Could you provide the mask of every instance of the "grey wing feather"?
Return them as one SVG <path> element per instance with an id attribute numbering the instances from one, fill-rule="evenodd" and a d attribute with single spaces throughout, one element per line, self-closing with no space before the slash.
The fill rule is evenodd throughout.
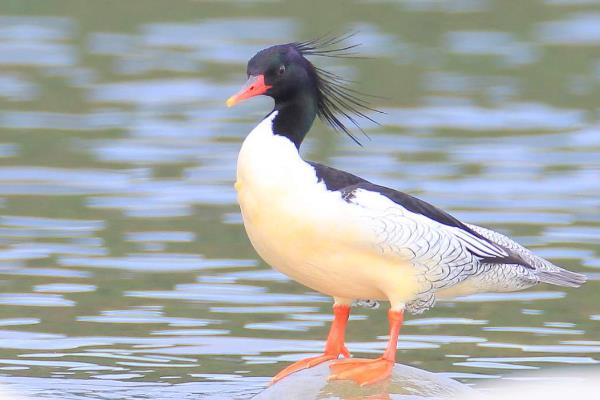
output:
<path id="1" fill-rule="evenodd" d="M 578 287 L 587 280 L 585 275 L 569 271 L 557 266 L 546 260 L 532 253 L 532 252 L 504 235 L 491 230 L 474 225 L 468 224 L 464 224 L 483 237 L 497 244 L 514 252 L 534 268 L 534 274 L 540 282 L 561 286 L 572 287 Z"/>
<path id="2" fill-rule="evenodd" d="M 417 276 L 421 289 L 414 300 L 406 305 L 408 310 L 413 313 L 419 313 L 431 307 L 435 302 L 435 291 L 453 286 L 471 277 L 483 272 L 488 266 L 482 268 L 478 258 L 473 252 L 467 250 L 467 246 L 476 240 L 474 236 L 468 241 L 457 235 L 454 228 L 441 225 L 434 221 L 429 221 L 424 217 L 406 210 L 402 207 L 389 207 L 383 215 L 369 217 L 377 238 L 376 246 L 382 254 L 391 254 L 398 255 L 410 261 L 417 271 Z M 493 249 L 490 244 L 485 250 Z M 354 200 L 355 204 L 361 204 L 358 200 Z"/>
<path id="3" fill-rule="evenodd" d="M 415 268 L 419 289 L 413 301 L 406 304 L 407 310 L 413 313 L 419 313 L 433 306 L 436 300 L 436 292 L 458 285 L 463 281 L 470 280 L 478 291 L 510 291 L 523 289 L 541 282 L 573 287 L 578 286 L 585 281 L 585 276 L 562 269 L 537 256 L 505 236 L 490 230 L 473 225 L 464 224 L 465 230 L 458 226 L 450 226 L 409 210 L 399 204 L 389 207 L 383 197 L 373 192 L 358 188 L 353 191 L 346 201 L 369 210 L 365 215 L 375 237 L 364 242 L 375 248 L 382 255 L 391 255 L 410 262 Z"/>

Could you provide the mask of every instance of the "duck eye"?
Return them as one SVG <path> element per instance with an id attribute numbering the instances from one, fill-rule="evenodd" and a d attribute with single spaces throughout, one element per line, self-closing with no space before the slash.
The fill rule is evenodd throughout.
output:
<path id="1" fill-rule="evenodd" d="M 285 71 L 286 67 L 285 69 L 285 65 L 281 65 L 279 68 L 279 72 L 278 70 L 279 75 L 282 75 Z"/>

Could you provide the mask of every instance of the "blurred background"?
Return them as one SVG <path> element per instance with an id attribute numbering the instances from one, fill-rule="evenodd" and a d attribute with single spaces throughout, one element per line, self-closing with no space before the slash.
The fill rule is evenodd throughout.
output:
<path id="1" fill-rule="evenodd" d="M 328 2 L 133 0 L 123 1 L 3 0 L 0 9 L 0 382 L 35 398 L 88 399 L 178 398 L 246 399 L 266 385 L 270 376 L 293 360 L 321 351 L 330 319 L 331 300 L 290 281 L 260 261 L 245 236 L 233 188 L 236 156 L 243 138 L 272 105 L 269 99 L 258 99 L 228 110 L 223 102 L 245 82 L 245 62 L 262 47 L 331 33 L 358 32 L 348 43 L 362 43 L 358 51 L 368 59 L 312 59 L 317 64 L 356 81 L 354 88 L 377 96 L 371 103 L 387 113 L 377 117 L 382 126 L 366 123 L 362 148 L 317 122 L 303 147 L 304 157 L 331 165 L 424 198 L 465 220 L 504 232 L 556 263 L 588 275 L 591 281 L 578 290 L 541 286 L 526 292 L 474 296 L 439 305 L 424 315 L 408 318 L 399 342 L 399 362 L 456 378 L 475 387 L 490 380 L 509 379 L 517 371 L 571 366 L 592 367 L 600 361 L 600 4 L 594 0 L 431 0 Z M 356 309 L 347 333 L 352 354 L 373 357 L 385 348 L 386 312 Z"/>

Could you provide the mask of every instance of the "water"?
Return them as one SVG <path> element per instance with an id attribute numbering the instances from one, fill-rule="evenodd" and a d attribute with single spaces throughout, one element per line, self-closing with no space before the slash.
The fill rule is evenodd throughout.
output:
<path id="1" fill-rule="evenodd" d="M 459 379 L 476 387 L 484 380 L 510 378 L 515 372 L 578 365 L 591 368 L 600 362 L 599 282 L 600 278 L 600 72 L 599 3 L 592 1 L 501 2 L 492 0 L 376 2 L 308 7 L 296 3 L 151 1 L 137 2 L 76 2 L 58 0 L 44 3 L 23 1 L 0 3 L 0 333 L 0 382 L 34 398 L 88 399 L 247 398 L 260 391 L 272 376 L 287 363 L 322 350 L 330 316 L 330 298 L 312 292 L 268 268 L 254 253 L 244 233 L 233 187 L 236 154 L 244 136 L 269 109 L 270 102 L 263 98 L 226 110 L 224 100 L 244 82 L 245 61 L 262 47 L 296 39 L 308 39 L 327 32 L 358 31 L 352 42 L 362 42 L 363 60 L 324 59 L 314 61 L 358 82 L 356 88 L 381 96 L 372 102 L 387 113 L 379 117 L 382 126 L 365 125 L 370 137 L 361 148 L 317 122 L 303 149 L 306 156 L 416 195 L 450 211 L 460 218 L 504 232 L 559 264 L 589 275 L 591 282 L 577 290 L 543 286 L 523 293 L 472 296 L 440 305 L 424 315 L 408 319 L 399 343 L 398 362 Z M 355 355 L 372 357 L 384 350 L 387 327 L 385 312 L 356 309 L 348 329 L 348 346 Z"/>

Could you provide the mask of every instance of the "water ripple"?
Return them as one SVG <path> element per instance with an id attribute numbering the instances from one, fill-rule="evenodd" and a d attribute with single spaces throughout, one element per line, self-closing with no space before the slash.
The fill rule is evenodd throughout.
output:
<path id="1" fill-rule="evenodd" d="M 19 306 L 51 307 L 71 307 L 75 306 L 75 302 L 64 298 L 60 295 L 50 294 L 15 293 L 14 293 L 2 293 L 0 296 L 0 304 L 6 305 Z"/>

